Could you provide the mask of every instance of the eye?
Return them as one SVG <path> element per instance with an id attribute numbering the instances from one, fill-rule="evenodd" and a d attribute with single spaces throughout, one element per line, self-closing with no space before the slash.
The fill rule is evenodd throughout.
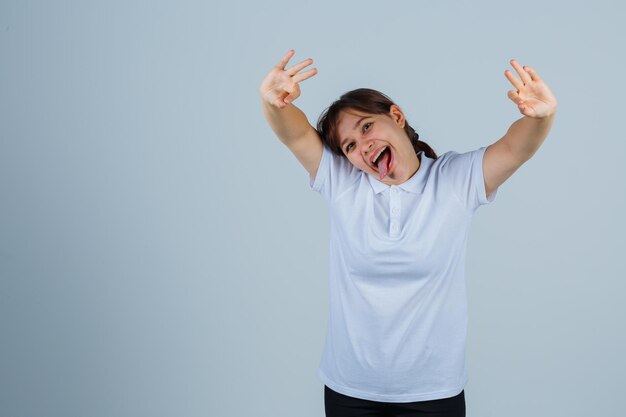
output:
<path id="1" fill-rule="evenodd" d="M 351 143 L 347 145 L 346 148 L 346 152 L 349 152 L 352 146 L 355 146 L 353 145 L 355 144 Z"/>
<path id="2" fill-rule="evenodd" d="M 363 126 L 363 130 L 364 132 L 368 130 L 369 130 L 369 125 L 370 127 L 372 123 L 370 122 L 366 123 Z"/>

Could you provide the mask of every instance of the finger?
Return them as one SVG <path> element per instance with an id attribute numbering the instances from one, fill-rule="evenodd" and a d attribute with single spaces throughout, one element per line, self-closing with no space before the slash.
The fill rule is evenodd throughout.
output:
<path id="1" fill-rule="evenodd" d="M 522 68 L 519 64 L 514 58 L 510 62 L 513 67 L 514 67 L 518 74 L 524 84 L 528 83 L 532 80 L 531 79 L 530 75 L 525 71 Z"/>
<path id="2" fill-rule="evenodd" d="M 523 66 L 524 70 L 530 75 L 533 81 L 542 81 L 540 77 L 538 75 L 533 68 L 527 66 Z"/>
<path id="3" fill-rule="evenodd" d="M 296 52 L 292 49 L 293 50 L 289 50 L 277 66 L 280 69 L 284 69 L 288 62 L 295 53 Z"/>
<path id="4" fill-rule="evenodd" d="M 292 76 L 297 73 L 304 68 L 312 64 L 313 60 L 309 58 L 309 59 L 303 61 L 293 66 L 287 70 L 286 71 L 288 75 Z"/>
<path id="5" fill-rule="evenodd" d="M 523 104 L 518 104 L 518 110 L 524 115 L 530 117 L 536 117 L 536 112 L 533 107 L 529 105 L 526 103 L 521 103 Z"/>
<path id="6" fill-rule="evenodd" d="M 293 80 L 298 83 L 311 77 L 317 74 L 317 70 L 318 69 L 314 68 L 312 69 L 297 75 L 293 77 Z"/>
<path id="7" fill-rule="evenodd" d="M 532 114 L 533 110 L 532 107 L 528 106 L 526 102 L 523 101 L 516 91 L 512 90 L 508 90 L 508 97 L 516 104 L 518 109 L 523 115 L 532 117 L 534 115 Z"/>
<path id="8" fill-rule="evenodd" d="M 275 106 L 279 108 L 283 108 L 287 105 L 280 97 L 276 99 L 271 103 Z"/>
<path id="9" fill-rule="evenodd" d="M 506 71 L 505 69 L 505 75 L 508 80 L 512 83 L 515 88 L 519 91 L 523 88 L 524 85 L 515 77 L 511 71 L 507 69 Z"/>
<path id="10" fill-rule="evenodd" d="M 512 100 L 513 102 L 519 106 L 519 105 L 523 103 L 523 101 L 516 91 L 512 90 L 509 90 L 507 94 L 508 98 Z"/>
<path id="11" fill-rule="evenodd" d="M 286 103 L 289 103 L 293 101 L 300 96 L 300 89 L 296 84 L 292 91 L 291 90 L 290 94 L 285 97 L 283 101 Z"/>

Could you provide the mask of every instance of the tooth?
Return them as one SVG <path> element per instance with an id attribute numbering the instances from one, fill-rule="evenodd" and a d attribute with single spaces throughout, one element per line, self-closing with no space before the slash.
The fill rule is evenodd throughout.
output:
<path id="1" fill-rule="evenodd" d="M 378 158 L 379 158 L 382 153 L 387 147 L 388 146 L 384 146 L 379 152 L 373 160 L 373 162 L 375 165 Z"/>

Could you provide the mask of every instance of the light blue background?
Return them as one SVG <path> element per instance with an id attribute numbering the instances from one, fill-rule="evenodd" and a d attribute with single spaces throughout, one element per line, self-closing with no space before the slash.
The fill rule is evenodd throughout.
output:
<path id="1" fill-rule="evenodd" d="M 625 338 L 625 163 L 623 22 L 626 10 L 619 1 L 466 1 L 168 2 L 24 2 L 0 1 L 0 416 L 286 416 L 323 416 L 323 387 L 315 373 L 322 352 L 327 318 L 328 217 L 322 197 L 309 190 L 306 172 L 273 134 L 262 115 L 258 87 L 265 74 L 291 48 L 297 50 L 293 63 L 312 57 L 320 73 L 302 84 L 302 95 L 296 102 L 314 124 L 322 110 L 342 93 L 357 87 L 377 88 L 395 99 L 422 137 L 440 154 L 450 150 L 467 151 L 496 142 L 520 115 L 505 94 L 511 87 L 503 74 L 511 57 L 535 68 L 554 91 L 560 104 L 554 129 L 538 153 L 501 187 L 496 201 L 476 213 L 468 249 L 467 275 L 469 308 L 467 416 L 618 416 L 626 383 Z"/>

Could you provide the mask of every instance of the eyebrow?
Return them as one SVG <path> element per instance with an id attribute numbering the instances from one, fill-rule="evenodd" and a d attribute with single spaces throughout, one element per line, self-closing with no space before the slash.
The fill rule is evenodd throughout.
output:
<path id="1" fill-rule="evenodd" d="M 357 120 L 357 121 L 354 126 L 353 130 L 355 130 L 363 120 L 368 118 L 372 116 L 368 115 L 366 116 L 364 116 Z M 340 146 L 343 150 L 343 147 L 346 141 L 348 141 L 348 138 L 346 138 L 341 141 Z"/>

